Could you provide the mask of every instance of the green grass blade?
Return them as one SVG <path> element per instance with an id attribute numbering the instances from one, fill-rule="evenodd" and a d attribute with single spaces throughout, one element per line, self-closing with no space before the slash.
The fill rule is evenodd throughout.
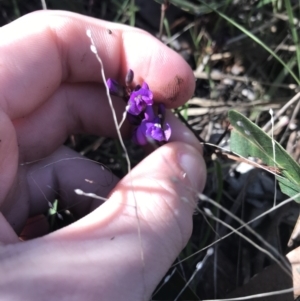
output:
<path id="1" fill-rule="evenodd" d="M 277 76 L 273 82 L 273 86 L 272 84 L 266 94 L 270 96 L 270 97 L 274 96 L 278 89 L 278 88 L 277 84 L 281 84 L 286 76 L 287 76 L 288 72 L 285 68 L 282 68 L 281 72 L 279 72 Z M 296 64 L 296 57 L 294 56 L 293 55 L 287 63 L 288 66 L 292 69 Z"/>
<path id="2" fill-rule="evenodd" d="M 274 0 L 262 0 L 257 4 L 256 8 L 260 8 L 268 4 L 275 2 Z"/>
<path id="3" fill-rule="evenodd" d="M 136 6 L 135 5 L 135 0 L 131 0 L 129 9 L 130 19 L 129 24 L 134 27 L 135 26 L 136 12 L 138 10 Z"/>
<path id="4" fill-rule="evenodd" d="M 113 21 L 115 22 L 119 22 L 122 16 L 127 9 L 130 4 L 129 0 L 124 1 L 121 5 L 119 2 L 120 1 L 113 0 L 112 3 L 113 4 L 116 6 L 118 12 Z"/>
<path id="5" fill-rule="evenodd" d="M 21 15 L 17 1 L 18 0 L 12 0 L 14 10 L 15 18 L 19 18 Z"/>
<path id="6" fill-rule="evenodd" d="M 184 0 L 169 0 L 170 3 L 179 8 L 192 14 L 194 14 L 198 15 L 210 13 L 212 10 L 211 8 L 205 5 L 197 5 L 191 2 Z M 222 1 L 221 3 L 214 3 L 213 2 L 212 7 L 217 8 L 222 6 L 223 5 Z M 154 0 L 160 4 L 162 4 L 166 1 L 164 0 Z"/>
<path id="7" fill-rule="evenodd" d="M 241 25 L 236 22 L 232 19 L 227 16 L 223 13 L 212 7 L 201 0 L 197 0 L 199 1 L 208 7 L 217 14 L 231 24 L 237 28 L 245 34 L 259 45 L 273 56 L 290 74 L 295 80 L 298 85 L 300 85 L 300 80 L 296 75 L 284 61 L 270 48 L 261 40 Z"/>
<path id="8" fill-rule="evenodd" d="M 294 23 L 294 17 L 292 8 L 291 4 L 289 0 L 285 0 L 285 5 L 289 19 L 290 27 L 292 35 L 293 41 L 296 47 L 296 53 L 298 65 L 298 72 L 300 78 L 300 48 L 298 35 L 297 30 Z"/>

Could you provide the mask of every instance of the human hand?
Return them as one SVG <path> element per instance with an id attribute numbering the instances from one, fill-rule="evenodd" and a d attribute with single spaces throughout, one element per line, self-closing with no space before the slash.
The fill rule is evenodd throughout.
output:
<path id="1" fill-rule="evenodd" d="M 191 233 L 194 204 L 194 192 L 203 190 L 206 174 L 204 162 L 197 149 L 198 145 L 192 134 L 169 113 L 166 118 L 172 129 L 171 141 L 182 141 L 168 143 L 151 154 L 118 183 L 118 179 L 95 163 L 81 159 L 79 155 L 61 145 L 70 134 L 87 133 L 103 136 L 117 137 L 101 76 L 99 65 L 90 49 L 90 43 L 85 30 L 90 29 L 103 62 L 106 75 L 121 82 L 129 68 L 134 70 L 137 84 L 145 80 L 153 90 L 155 100 L 166 104 L 169 108 L 181 105 L 192 95 L 194 88 L 194 75 L 182 58 L 148 34 L 140 30 L 65 12 L 38 12 L 24 17 L 0 29 L 0 181 L 1 185 L 0 196 L 0 269 L 1 273 L 0 290 L 1 300 L 139 300 L 148 299 L 162 277 L 186 243 Z M 38 215 L 46 211 L 48 207 L 48 201 L 53 202 L 57 193 L 64 208 L 72 207 L 75 215 L 83 218 L 71 225 L 51 234 L 21 243 L 16 233 L 20 233 L 28 217 Z M 98 201 L 74 194 L 74 189 L 81 189 L 105 197 L 110 194 L 108 201 L 96 209 Z M 125 107 L 123 101 L 113 98 L 115 108 L 120 120 Z M 128 135 L 131 129 L 125 123 L 121 133 Z M 93 181 L 93 186 L 84 179 Z"/>

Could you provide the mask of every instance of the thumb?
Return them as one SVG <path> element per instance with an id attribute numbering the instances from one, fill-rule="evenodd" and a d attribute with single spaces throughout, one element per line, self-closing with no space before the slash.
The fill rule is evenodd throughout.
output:
<path id="1" fill-rule="evenodd" d="M 192 216 L 195 208 L 197 192 L 202 191 L 206 178 L 206 170 L 203 158 L 195 148 L 183 143 L 173 142 L 162 146 L 146 158 L 118 183 L 107 202 L 87 216 L 65 230 L 72 232 L 72 237 L 83 241 L 89 237 L 94 241 L 99 241 L 99 248 L 103 249 L 103 241 L 112 242 L 103 258 L 110 258 L 115 251 L 118 259 L 118 274 L 113 276 L 116 283 L 123 283 L 123 287 L 127 288 L 127 292 L 136 292 L 140 279 L 145 279 L 146 295 L 150 295 L 160 280 L 188 241 L 192 230 Z M 140 257 L 144 258 L 142 263 Z M 116 280 L 116 276 L 121 278 Z M 140 232 L 138 236 L 138 228 Z"/>
<path id="2" fill-rule="evenodd" d="M 55 296 L 74 298 L 78 300 L 84 300 L 88 294 L 90 300 L 137 300 L 148 299 L 161 279 L 187 242 L 192 230 L 192 217 L 195 206 L 196 192 L 202 190 L 205 182 L 206 174 L 204 161 L 196 149 L 184 143 L 175 142 L 166 144 L 151 154 L 118 183 L 107 202 L 74 224 L 43 237 L 19 244 L 10 245 L 1 253 L 9 272 L 1 283 L 0 289 L 11 296 L 10 301 L 14 295 L 25 296 L 25 300 L 34 300 L 39 296 L 44 295 L 55 288 Z M 38 283 L 37 291 L 30 289 L 33 283 Z M 16 284 L 20 283 L 22 278 L 22 285 L 15 289 Z"/>

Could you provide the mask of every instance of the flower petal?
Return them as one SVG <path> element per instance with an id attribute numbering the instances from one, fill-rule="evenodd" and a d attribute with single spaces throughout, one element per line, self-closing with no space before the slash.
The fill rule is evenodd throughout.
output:
<path id="1" fill-rule="evenodd" d="M 170 125 L 168 123 L 164 123 L 163 130 L 164 128 L 165 141 L 168 141 L 169 140 L 171 136 L 171 131 L 172 133 Z"/>
<path id="2" fill-rule="evenodd" d="M 147 144 L 146 129 L 145 123 L 146 122 L 142 121 L 141 125 L 136 128 L 133 134 L 133 141 L 136 143 L 140 145 L 144 145 Z"/>
<path id="3" fill-rule="evenodd" d="M 143 83 L 142 88 L 141 86 L 138 90 L 134 90 L 130 95 L 129 104 L 129 108 L 128 112 L 134 115 L 138 115 L 139 114 L 145 110 L 147 105 L 149 105 L 148 106 L 153 104 L 153 94 L 146 83 Z"/>
<path id="4" fill-rule="evenodd" d="M 118 82 L 114 80 L 109 78 L 107 81 L 107 85 L 111 94 L 114 95 L 121 97 L 124 97 L 125 93 L 124 89 L 121 85 L 120 86 Z"/>

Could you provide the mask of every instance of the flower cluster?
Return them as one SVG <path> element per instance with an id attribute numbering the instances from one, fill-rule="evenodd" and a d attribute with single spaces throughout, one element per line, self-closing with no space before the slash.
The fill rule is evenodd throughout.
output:
<path id="1" fill-rule="evenodd" d="M 171 135 L 171 128 L 169 124 L 165 122 L 164 118 L 165 116 L 165 108 L 163 104 L 160 104 L 154 107 L 153 94 L 148 85 L 144 82 L 142 86 L 138 85 L 132 90 L 126 89 L 120 85 L 114 80 L 108 78 L 107 84 L 111 94 L 123 97 L 127 102 L 127 118 L 131 124 L 135 125 L 136 127 L 133 134 L 133 140 L 140 145 L 145 145 L 149 139 L 155 140 L 161 142 L 168 141 Z M 133 72 L 130 70 L 129 73 L 133 79 Z"/>

